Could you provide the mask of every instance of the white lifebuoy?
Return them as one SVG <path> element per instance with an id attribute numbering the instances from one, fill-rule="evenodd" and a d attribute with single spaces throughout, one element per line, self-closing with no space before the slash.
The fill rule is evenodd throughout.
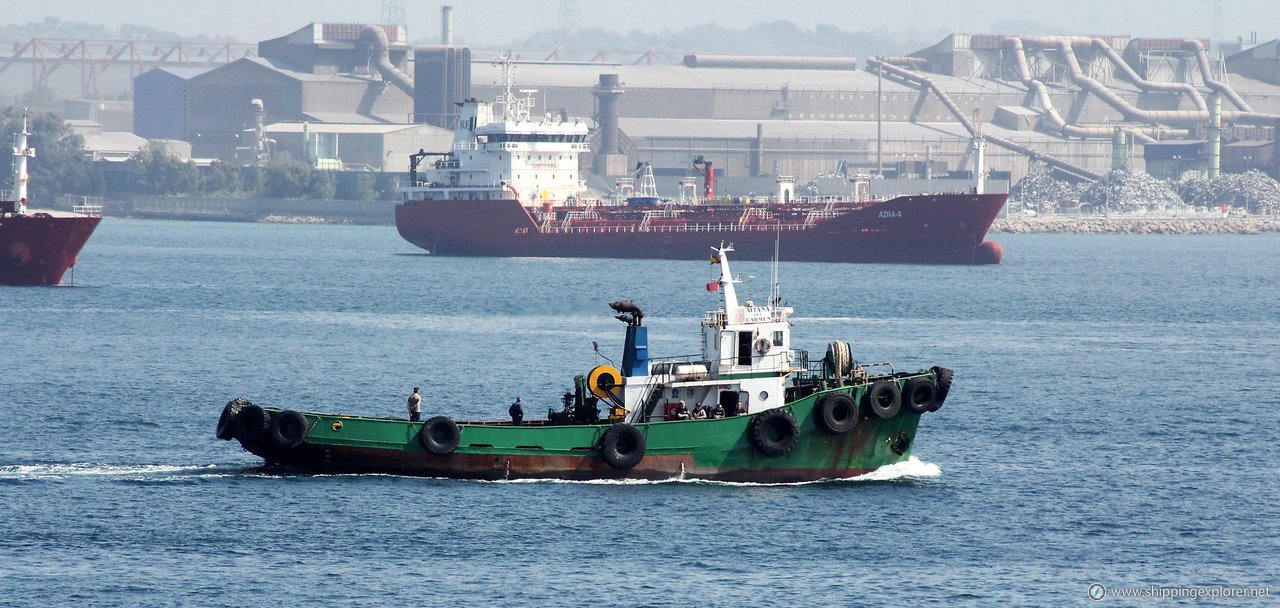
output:
<path id="1" fill-rule="evenodd" d="M 764 337 L 760 337 L 755 343 L 755 349 L 758 354 L 763 355 L 768 353 L 771 348 L 771 343 L 769 339 Z"/>

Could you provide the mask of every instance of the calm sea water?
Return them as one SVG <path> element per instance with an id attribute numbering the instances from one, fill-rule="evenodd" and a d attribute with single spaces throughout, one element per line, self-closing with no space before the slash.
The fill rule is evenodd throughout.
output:
<path id="1" fill-rule="evenodd" d="M 797 309 L 795 342 L 819 355 L 831 339 L 850 340 L 859 361 L 890 361 L 909 369 L 939 364 L 958 370 L 946 408 L 924 419 L 912 463 L 862 479 L 792 486 L 701 483 L 488 483 L 376 476 L 281 476 L 259 469 L 260 460 L 212 434 L 221 405 L 233 397 L 301 409 L 397 415 L 411 386 L 424 386 L 428 414 L 497 418 L 517 393 L 538 413 L 597 362 L 590 342 L 616 356 L 623 330 L 603 303 L 629 297 L 644 306 L 657 355 L 697 352 L 699 314 L 716 303 L 703 287 L 716 270 L 704 262 L 432 258 L 399 239 L 393 228 L 135 221 L 109 218 L 83 252 L 74 289 L 0 288 L 0 603 L 8 605 L 563 605 L 569 606 L 1068 605 L 1089 603 L 1088 586 L 1280 586 L 1280 396 L 1280 236 L 1108 236 L 1000 235 L 1007 261 L 996 267 L 781 264 L 784 298 Z M 748 298 L 765 299 L 768 263 L 739 263 Z"/>

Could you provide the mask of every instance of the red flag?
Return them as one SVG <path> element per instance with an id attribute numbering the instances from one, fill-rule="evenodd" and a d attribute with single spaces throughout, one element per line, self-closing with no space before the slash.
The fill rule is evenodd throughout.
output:
<path id="1" fill-rule="evenodd" d="M 718 291 L 719 286 L 718 282 L 714 281 L 706 283 L 706 289 L 710 292 L 714 292 Z"/>

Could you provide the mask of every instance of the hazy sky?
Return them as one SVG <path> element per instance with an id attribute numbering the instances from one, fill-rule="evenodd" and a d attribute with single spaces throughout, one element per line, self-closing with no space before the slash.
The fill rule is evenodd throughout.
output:
<path id="1" fill-rule="evenodd" d="M 1079 33 L 1209 37 L 1213 32 L 1215 5 L 1221 6 L 1221 28 L 1224 39 L 1234 39 L 1256 30 L 1260 42 L 1280 35 L 1280 2 L 1272 0 L 1066 0 L 1047 2 L 1036 0 L 879 0 L 875 2 L 826 0 L 784 2 L 780 0 L 645 0 L 625 2 L 579 0 L 580 26 L 658 32 L 709 22 L 736 29 L 762 21 L 788 20 L 807 28 L 826 22 L 848 31 L 887 29 L 892 31 L 945 29 L 952 32 L 990 32 L 994 22 L 1039 22 Z M 196 2 L 176 0 L 4 0 L 0 23 L 20 24 L 55 16 L 63 20 L 105 24 L 135 23 L 187 35 L 229 35 L 244 43 L 282 36 L 310 22 L 379 22 L 383 3 L 377 0 L 205 0 Z M 454 5 L 454 35 L 475 42 L 507 42 L 557 25 L 560 3 L 556 0 L 459 0 L 451 2 L 404 0 L 410 40 L 438 39 L 440 5 Z"/>

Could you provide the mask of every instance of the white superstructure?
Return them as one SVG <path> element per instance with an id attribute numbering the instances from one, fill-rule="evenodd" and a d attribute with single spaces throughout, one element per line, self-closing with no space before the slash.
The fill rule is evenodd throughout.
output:
<path id="1" fill-rule="evenodd" d="M 632 375 L 626 378 L 622 390 L 628 423 L 663 419 L 666 408 L 656 405 L 682 403 L 691 410 L 700 405 L 710 407 L 733 404 L 742 413 L 754 413 L 786 405 L 785 390 L 791 374 L 803 370 L 790 343 L 790 316 L 795 310 L 780 304 L 775 275 L 768 302 L 758 305 L 751 301 L 739 303 L 736 286 L 741 281 L 732 277 L 728 256 L 733 249 L 722 245 L 714 250 L 713 262 L 720 264 L 720 279 L 708 285 L 708 289 L 722 291 L 723 307 L 704 314 L 702 322 L 702 349 L 700 361 L 689 361 L 656 359 L 650 362 L 647 375 Z"/>
<path id="2" fill-rule="evenodd" d="M 491 103 L 470 99 L 461 103 L 461 115 L 451 149 L 406 187 L 401 189 L 406 200 L 457 200 L 518 199 L 525 205 L 534 207 L 549 203 L 562 204 L 578 201 L 586 187 L 579 173 L 579 155 L 588 150 L 588 125 L 580 119 L 551 114 L 533 115 L 535 90 L 513 91 L 512 64 L 503 57 L 504 90 L 500 97 Z"/>

